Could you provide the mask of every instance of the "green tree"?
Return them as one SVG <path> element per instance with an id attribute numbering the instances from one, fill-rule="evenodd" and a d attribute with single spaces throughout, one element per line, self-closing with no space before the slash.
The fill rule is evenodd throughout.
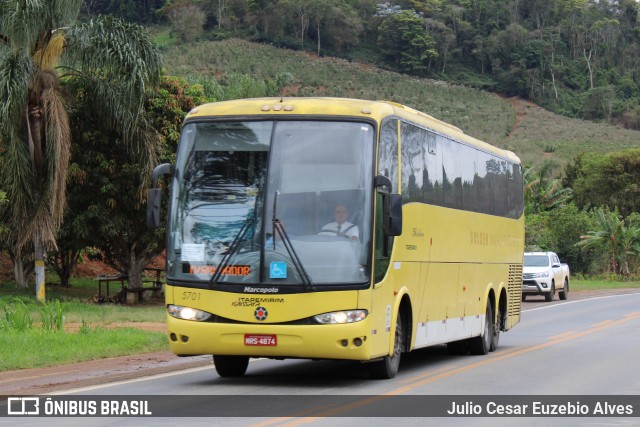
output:
<path id="1" fill-rule="evenodd" d="M 640 149 L 633 149 L 611 153 L 604 155 L 593 153 L 577 156 L 567 169 L 565 182 L 573 188 L 576 204 L 582 208 L 609 206 L 618 210 L 624 218 L 635 212 L 640 212 Z"/>
<path id="2" fill-rule="evenodd" d="M 296 35 L 300 38 L 300 48 L 303 49 L 306 35 L 310 24 L 310 18 L 313 0 L 282 0 L 278 2 L 285 14 L 293 18 Z"/>
<path id="3" fill-rule="evenodd" d="M 319 57 L 321 53 L 321 41 L 322 37 L 327 38 L 332 37 L 334 47 L 338 50 L 342 49 L 344 45 L 356 44 L 358 39 L 358 35 L 364 30 L 361 22 L 356 13 L 350 5 L 343 0 L 311 0 L 310 5 L 310 18 L 311 26 L 315 29 L 316 45 L 316 52 Z"/>
<path id="4" fill-rule="evenodd" d="M 4 191 L 0 190 L 0 206 L 6 205 L 7 200 L 6 195 L 6 194 Z M 6 232 L 6 228 L 3 223 L 0 223 L 0 236 L 4 234 Z"/>
<path id="5" fill-rule="evenodd" d="M 137 159 L 125 150 L 123 144 L 113 144 L 121 136 L 93 121 L 86 114 L 91 100 L 83 97 L 77 100 L 76 108 L 71 115 L 73 135 L 82 144 L 75 144 L 69 175 L 69 202 L 63 225 L 58 236 L 60 250 L 49 257 L 50 262 L 59 274 L 63 283 L 68 285 L 69 274 L 74 269 L 80 255 L 86 247 L 94 247 L 100 250 L 106 262 L 127 276 L 131 287 L 139 287 L 141 283 L 141 273 L 148 263 L 164 249 L 164 230 L 149 230 L 146 226 L 145 205 L 132 189 L 140 185 L 143 180 L 139 172 L 141 165 Z M 158 88 L 149 95 L 146 105 L 147 116 L 151 126 L 158 131 L 161 150 L 160 161 L 173 163 L 183 120 L 186 113 L 197 105 L 207 102 L 202 85 L 189 85 L 184 79 L 164 75 Z"/>
<path id="6" fill-rule="evenodd" d="M 524 181 L 525 213 L 530 214 L 539 213 L 552 210 L 563 206 L 570 201 L 572 194 L 571 188 L 564 188 L 560 179 L 551 177 L 551 173 L 555 165 L 549 162 L 545 162 L 537 170 L 531 167 L 526 170 L 523 175 Z"/>
<path id="7" fill-rule="evenodd" d="M 577 208 L 574 204 L 570 203 L 566 205 L 553 210 L 547 213 L 547 219 L 545 227 L 549 234 L 551 246 L 545 249 L 555 251 L 559 255 L 562 260 L 570 265 L 572 273 L 581 273 L 585 274 L 590 273 L 597 267 L 598 254 L 596 252 L 587 250 L 582 250 L 575 244 L 581 241 L 581 237 L 586 232 L 584 231 L 593 229 L 595 221 L 591 213 Z"/>
<path id="8" fill-rule="evenodd" d="M 625 231 L 624 223 L 616 212 L 612 212 L 607 209 L 601 208 L 597 208 L 593 211 L 597 223 L 595 228 L 587 232 L 576 245 L 584 250 L 595 248 L 600 248 L 606 251 L 607 257 L 607 272 L 615 274 L 619 272 L 619 262 L 621 254 L 621 240 L 622 236 Z"/>
<path id="9" fill-rule="evenodd" d="M 525 251 L 538 251 L 555 250 L 552 233 L 548 225 L 548 212 L 543 212 L 541 213 L 531 214 L 525 215 Z"/>
<path id="10" fill-rule="evenodd" d="M 402 71 L 422 74 L 428 65 L 428 61 L 438 55 L 433 38 L 426 31 L 423 18 L 412 10 L 404 10 L 397 13 L 392 13 L 384 18 L 378 29 L 378 37 L 377 44 L 381 51 L 386 57 L 391 58 Z"/>
<path id="11" fill-rule="evenodd" d="M 39 300 L 45 300 L 44 265 L 45 249 L 55 249 L 56 233 L 62 222 L 66 196 L 66 180 L 71 149 L 71 136 L 67 107 L 72 104 L 73 98 L 64 96 L 61 85 L 62 81 L 84 81 L 88 97 L 92 99 L 91 110 L 113 129 L 120 129 L 125 136 L 122 142 L 135 148 L 140 158 L 155 164 L 155 153 L 151 139 L 142 136 L 140 125 L 143 115 L 144 93 L 149 84 L 159 81 L 160 57 L 156 48 L 141 27 L 108 17 L 103 17 L 84 23 L 76 23 L 82 0 L 0 0 L 0 88 L 0 139 L 6 146 L 5 159 L 1 173 L 1 185 L 7 192 L 11 207 L 9 224 L 14 233 L 14 247 L 19 254 L 29 243 L 35 248 L 36 295 Z"/>
<path id="12" fill-rule="evenodd" d="M 171 26 L 172 31 L 178 35 L 182 41 L 187 42 L 196 40 L 202 33 L 207 17 L 201 6 L 185 0 L 168 3 L 162 10 L 167 17 Z"/>

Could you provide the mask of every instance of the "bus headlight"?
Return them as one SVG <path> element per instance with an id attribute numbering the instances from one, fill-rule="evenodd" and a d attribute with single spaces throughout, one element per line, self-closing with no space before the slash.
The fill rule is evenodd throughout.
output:
<path id="1" fill-rule="evenodd" d="M 322 324 L 338 324 L 351 323 L 358 322 L 365 319 L 368 314 L 366 310 L 350 310 L 348 311 L 342 311 L 326 313 L 314 316 L 314 319 L 318 322 Z"/>
<path id="2" fill-rule="evenodd" d="M 192 308 L 175 305 L 168 305 L 167 308 L 168 313 L 173 317 L 180 319 L 186 320 L 199 321 L 205 321 L 212 317 L 212 314 L 207 312 Z"/>

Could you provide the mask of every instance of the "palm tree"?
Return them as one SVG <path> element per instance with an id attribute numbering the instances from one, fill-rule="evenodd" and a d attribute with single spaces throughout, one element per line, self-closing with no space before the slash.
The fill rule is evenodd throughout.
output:
<path id="1" fill-rule="evenodd" d="M 570 200 L 573 194 L 571 188 L 563 188 L 560 179 L 550 177 L 554 164 L 549 162 L 544 162 L 537 172 L 533 167 L 528 168 L 523 175 L 524 180 L 525 214 L 534 214 L 552 210 L 566 205 Z"/>
<path id="2" fill-rule="evenodd" d="M 621 264 L 622 272 L 625 276 L 629 276 L 631 273 L 630 266 L 632 260 L 640 255 L 640 228 L 630 225 L 621 229 L 620 242 L 620 247 L 622 266 Z"/>
<path id="3" fill-rule="evenodd" d="M 575 245 L 581 247 L 585 250 L 596 247 L 604 248 L 607 252 L 608 256 L 608 272 L 618 273 L 618 260 L 621 252 L 620 248 L 621 246 L 620 241 L 625 229 L 624 223 L 615 212 L 611 212 L 602 208 L 595 208 L 594 213 L 598 225 L 598 229 L 590 231 L 585 236 L 581 236 L 581 241 Z"/>
<path id="4" fill-rule="evenodd" d="M 143 107 L 145 89 L 159 81 L 161 62 L 157 49 L 141 27 L 108 17 L 99 18 L 86 23 L 75 22 L 83 0 L 0 0 L 0 143 L 4 149 L 0 185 L 7 193 L 10 205 L 3 218 L 10 226 L 15 252 L 19 254 L 30 244 L 34 246 L 37 298 L 44 301 L 44 250 L 56 248 L 56 233 L 62 221 L 65 204 L 65 185 L 70 155 L 71 136 L 67 109 L 73 106 L 73 90 L 78 87 L 89 88 L 89 95 L 94 101 L 95 117 L 122 133 L 136 155 L 148 159 L 149 169 L 155 161 L 156 149 L 144 120 Z M 82 85 L 73 86 L 76 81 L 85 81 Z"/>

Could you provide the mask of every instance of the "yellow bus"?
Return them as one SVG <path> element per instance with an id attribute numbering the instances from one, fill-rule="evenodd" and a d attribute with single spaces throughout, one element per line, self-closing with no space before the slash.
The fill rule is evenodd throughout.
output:
<path id="1" fill-rule="evenodd" d="M 366 361 L 373 378 L 394 378 L 403 352 L 444 343 L 455 354 L 484 354 L 497 348 L 500 333 L 519 323 L 520 313 L 524 235 L 522 167 L 516 155 L 465 135 L 460 129 L 397 103 L 335 98 L 264 98 L 216 102 L 194 108 L 185 119 L 175 165 L 159 165 L 154 172 L 154 184 L 149 193 L 149 226 L 160 226 L 161 191 L 156 182 L 163 174 L 172 174 L 167 227 L 167 324 L 171 351 L 180 356 L 211 354 L 219 376 L 244 376 L 250 358 L 298 358 Z"/>

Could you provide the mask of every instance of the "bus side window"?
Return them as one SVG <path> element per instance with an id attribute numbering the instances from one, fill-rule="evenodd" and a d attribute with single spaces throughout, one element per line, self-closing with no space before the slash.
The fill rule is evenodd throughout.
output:
<path id="1" fill-rule="evenodd" d="M 380 140 L 378 150 L 378 174 L 385 176 L 391 180 L 391 193 L 397 193 L 399 189 L 398 180 L 398 129 L 399 123 L 397 119 L 388 119 L 383 122 L 380 132 Z M 376 233 L 375 244 L 374 282 L 378 282 L 383 279 L 389 266 L 391 251 L 393 243 L 393 237 L 385 236 L 383 224 L 383 216 L 384 197 L 380 192 L 376 192 L 375 233 Z"/>
<path id="2" fill-rule="evenodd" d="M 393 237 L 386 236 L 383 230 L 383 206 L 384 202 L 382 193 L 376 192 L 376 220 L 375 228 L 376 232 L 374 252 L 375 257 L 374 268 L 374 283 L 380 282 L 384 277 L 388 269 L 390 261 L 389 252 Z"/>

